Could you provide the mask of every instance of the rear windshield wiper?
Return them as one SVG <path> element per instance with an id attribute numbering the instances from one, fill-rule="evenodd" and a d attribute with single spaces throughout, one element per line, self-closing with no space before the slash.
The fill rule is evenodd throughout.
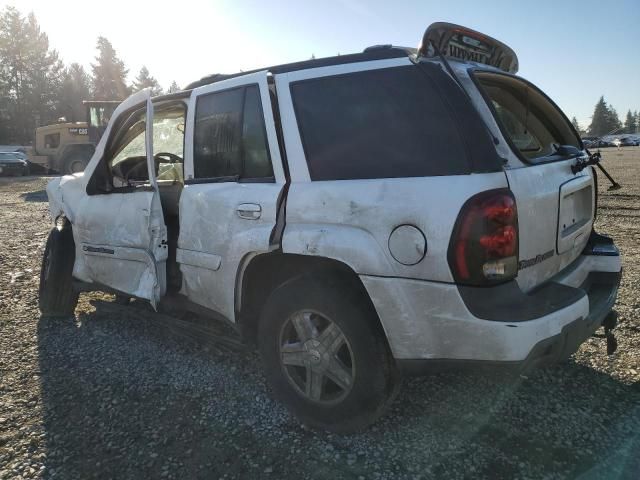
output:
<path id="1" fill-rule="evenodd" d="M 579 159 L 575 164 L 571 166 L 572 173 L 576 174 L 583 170 L 588 166 L 593 165 L 598 165 L 601 159 L 601 155 L 599 151 L 594 154 L 589 154 L 589 155 L 587 160 Z"/>
<path id="2" fill-rule="evenodd" d="M 577 159 L 579 160 L 573 165 L 571 167 L 572 172 L 576 174 L 581 171 L 588 166 L 595 165 L 607 178 L 611 183 L 611 185 L 608 190 L 617 190 L 623 187 L 617 182 L 616 182 L 600 163 L 601 158 L 601 154 L 599 151 L 593 154 L 589 152 L 589 150 L 585 149 L 588 155 L 588 160 Z"/>

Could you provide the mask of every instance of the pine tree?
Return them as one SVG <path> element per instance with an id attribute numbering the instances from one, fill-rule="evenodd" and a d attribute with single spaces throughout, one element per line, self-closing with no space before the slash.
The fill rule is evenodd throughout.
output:
<path id="1" fill-rule="evenodd" d="M 589 127 L 589 134 L 595 136 L 599 136 L 605 134 L 607 131 L 607 105 L 605 101 L 603 96 L 601 96 L 598 102 L 595 106 L 591 124 Z"/>
<path id="2" fill-rule="evenodd" d="M 634 115 L 631 111 L 632 110 L 628 110 L 624 126 L 624 132 L 627 133 L 631 134 L 635 133 L 636 129 L 636 119 Z"/>
<path id="3" fill-rule="evenodd" d="M 58 112 L 58 116 L 63 116 L 70 122 L 86 121 L 86 110 L 82 102 L 90 98 L 90 92 L 91 80 L 82 66 L 76 63 L 72 63 L 64 72 L 62 81 L 62 85 L 59 93 Z"/>
<path id="4" fill-rule="evenodd" d="M 635 120 L 635 132 L 633 133 L 640 133 L 640 112 L 636 111 L 635 112 L 634 116 Z"/>
<path id="5" fill-rule="evenodd" d="M 133 93 L 141 90 L 145 88 L 151 88 L 151 95 L 154 96 L 161 95 L 163 91 L 158 81 L 154 77 L 150 75 L 149 71 L 146 66 L 143 66 L 140 71 L 138 75 L 133 83 L 131 88 Z"/>
<path id="6" fill-rule="evenodd" d="M 3 115 L 11 119 L 3 131 L 4 138 L 0 139 L 0 143 L 14 142 L 23 143 L 33 142 L 33 128 L 50 122 L 55 118 L 57 98 L 62 79 L 63 64 L 59 59 L 56 50 L 50 50 L 47 35 L 42 32 L 35 16 L 31 14 L 25 18 L 14 7 L 7 7 L 0 15 L 0 97 L 2 104 Z"/>
<path id="7" fill-rule="evenodd" d="M 579 133 L 581 132 L 581 128 L 575 116 L 573 116 L 571 122 L 577 132 Z"/>
<path id="8" fill-rule="evenodd" d="M 606 135 L 610 133 L 615 133 L 622 125 L 615 109 L 606 103 L 602 95 L 595 107 L 591 125 L 589 127 L 589 131 L 590 135 L 599 136 Z"/>
<path id="9" fill-rule="evenodd" d="M 617 111 L 610 105 L 608 105 L 608 110 L 607 121 L 609 129 L 607 133 L 611 132 L 612 133 L 619 133 L 622 128 L 622 123 L 619 118 Z"/>
<path id="10" fill-rule="evenodd" d="M 167 91 L 167 93 L 174 93 L 180 90 L 180 88 L 174 79 L 169 87 Z"/>
<path id="11" fill-rule="evenodd" d="M 46 34 L 42 32 L 34 14 L 30 13 L 27 18 L 26 27 L 28 46 L 26 61 L 29 69 L 30 94 L 27 98 L 27 107 L 40 121 L 40 125 L 46 125 L 55 120 L 58 95 L 61 85 L 64 66 L 56 50 L 50 50 L 48 38 Z"/>
<path id="12" fill-rule="evenodd" d="M 125 67 L 124 62 L 118 58 L 115 50 L 109 40 L 104 37 L 100 36 L 97 41 L 98 56 L 96 58 L 96 63 L 92 65 L 93 80 L 92 83 L 92 94 L 95 100 L 122 100 L 128 96 L 130 92 L 126 84 L 126 78 L 128 71 Z"/>

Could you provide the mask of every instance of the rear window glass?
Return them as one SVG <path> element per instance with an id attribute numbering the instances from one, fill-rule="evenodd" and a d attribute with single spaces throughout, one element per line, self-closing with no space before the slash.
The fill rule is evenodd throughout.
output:
<path id="1" fill-rule="evenodd" d="M 550 161 L 563 158 L 556 154 L 557 148 L 561 145 L 568 145 L 580 148 L 580 140 L 574 132 L 567 118 L 545 95 L 532 85 L 516 77 L 490 72 L 476 72 L 475 75 L 488 99 L 503 133 L 522 157 L 529 161 L 534 162 Z"/>
<path id="2" fill-rule="evenodd" d="M 297 82 L 290 85 L 298 123 L 312 180 L 362 179 L 450 175 L 470 173 L 470 166 L 458 130 L 443 101 L 424 73 L 414 66 L 407 66 L 331 76 Z"/>

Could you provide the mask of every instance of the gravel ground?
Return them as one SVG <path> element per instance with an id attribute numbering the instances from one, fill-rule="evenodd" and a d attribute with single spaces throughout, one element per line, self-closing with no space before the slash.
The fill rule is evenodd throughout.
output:
<path id="1" fill-rule="evenodd" d="M 607 358 L 603 339 L 591 338 L 569 362 L 524 376 L 443 374 L 408 380 L 389 413 L 371 429 L 358 435 L 340 436 L 310 431 L 299 425 L 268 393 L 256 354 L 240 348 L 230 329 L 191 317 L 174 318 L 155 314 L 140 301 L 126 307 L 115 304 L 111 295 L 82 294 L 75 318 L 64 321 L 41 319 L 36 305 L 40 261 L 49 226 L 44 188 L 47 178 L 0 178 L 0 417 L 0 478 L 355 478 L 639 478 L 640 472 L 640 302 L 638 295 L 640 261 L 640 148 L 604 151 L 606 165 L 625 189 L 608 193 L 601 175 L 598 229 L 615 237 L 623 255 L 625 273 L 616 308 L 619 312 L 618 353 Z"/>

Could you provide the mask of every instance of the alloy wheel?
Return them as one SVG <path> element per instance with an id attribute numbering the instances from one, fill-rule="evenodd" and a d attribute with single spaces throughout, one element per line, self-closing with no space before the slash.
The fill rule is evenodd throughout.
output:
<path id="1" fill-rule="evenodd" d="M 343 400 L 352 389 L 356 373 L 353 351 L 346 337 L 338 325 L 324 315 L 313 311 L 299 311 L 290 316 L 283 324 L 280 333 L 280 362 L 286 378 L 298 393 L 313 402 L 325 405 L 336 404 Z"/>

